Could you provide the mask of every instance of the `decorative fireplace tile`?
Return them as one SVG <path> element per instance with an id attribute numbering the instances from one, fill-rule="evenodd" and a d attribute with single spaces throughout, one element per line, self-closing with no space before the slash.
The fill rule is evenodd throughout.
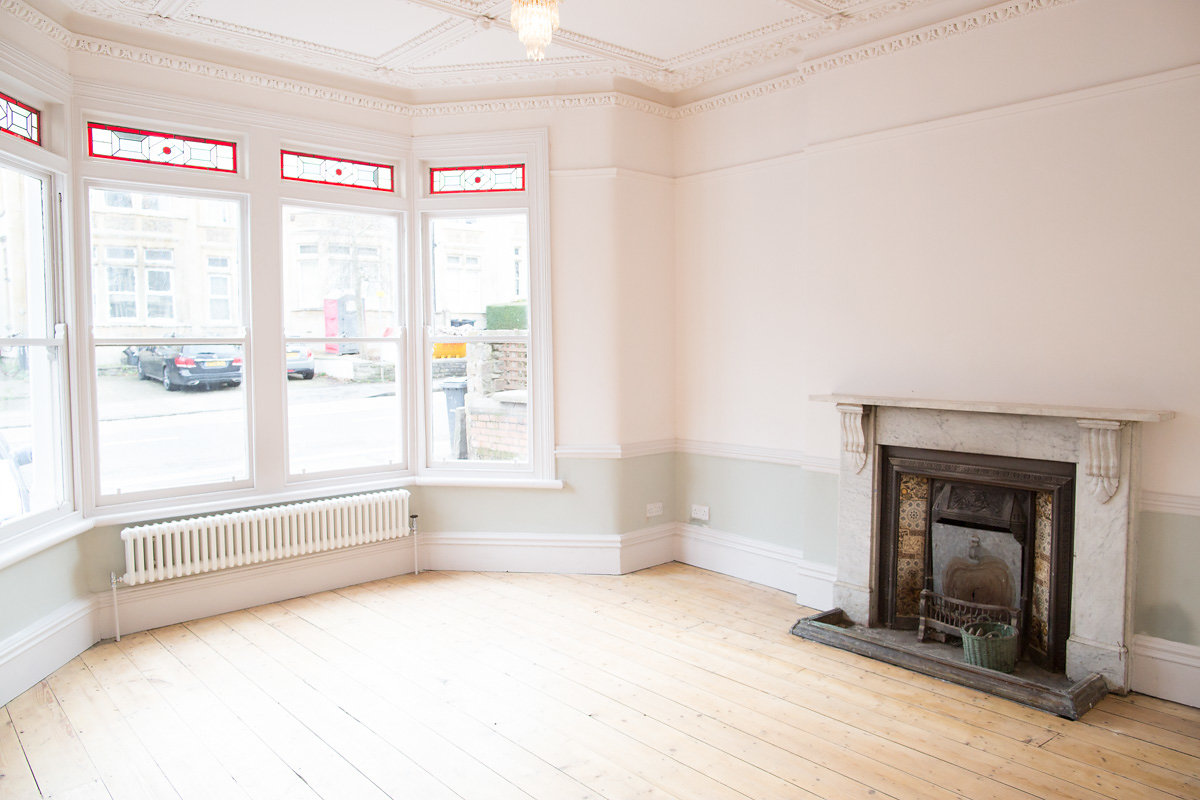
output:
<path id="1" fill-rule="evenodd" d="M 1052 520 L 1052 494 L 1048 492 L 1037 492 L 1035 499 L 1035 537 L 1034 570 L 1032 586 L 1032 605 L 1030 623 L 1030 643 L 1044 653 L 1048 646 L 1049 601 L 1051 577 L 1051 545 L 1053 529 Z"/>
<path id="2" fill-rule="evenodd" d="M 897 551 L 897 599 L 896 616 L 917 616 L 919 612 L 919 596 L 925 584 L 925 545 L 930 481 L 929 477 L 904 474 L 900 479 L 899 517 Z"/>

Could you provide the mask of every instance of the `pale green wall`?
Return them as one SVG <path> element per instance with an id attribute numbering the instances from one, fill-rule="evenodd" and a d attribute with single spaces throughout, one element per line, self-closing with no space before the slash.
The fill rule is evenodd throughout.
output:
<path id="1" fill-rule="evenodd" d="M 677 515 L 687 522 L 692 504 L 709 505 L 710 519 L 706 525 L 717 530 L 801 550 L 805 560 L 833 566 L 836 556 L 838 476 L 797 466 L 721 457 L 681 454 L 675 456 L 679 503 Z"/>
<path id="2" fill-rule="evenodd" d="M 711 456 L 666 454 L 624 459 L 559 459 L 558 470 L 566 488 L 558 490 L 414 487 L 412 508 L 424 531 L 543 533 L 594 535 L 620 534 L 675 521 L 687 521 L 691 503 L 709 505 L 711 529 L 802 551 L 806 560 L 833 566 L 836 556 L 837 476 L 793 466 Z M 1136 632 L 1200 647 L 1200 584 L 1195 573 L 1200 561 L 1200 517 L 1144 511 L 1140 516 L 1135 624 Z M 0 640 L 17 633 L 73 601 L 107 589 L 110 572 L 124 568 L 118 525 L 92 530 L 0 571 Z M 662 501 L 664 516 L 646 519 L 645 505 Z"/>
<path id="3" fill-rule="evenodd" d="M 1135 602 L 1135 632 L 1200 647 L 1200 582 L 1196 571 L 1200 565 L 1200 517 L 1156 512 L 1142 512 L 1139 516 Z"/>
<path id="4" fill-rule="evenodd" d="M 558 459 L 558 476 L 564 483 L 564 489 L 525 489 L 438 487 L 413 487 L 412 512 L 418 514 L 420 530 L 431 532 L 495 532 L 597 534 L 620 534 L 674 520 L 670 515 L 675 506 L 674 455 L 665 454 L 625 459 Z M 644 517 L 646 504 L 652 502 L 663 502 L 665 511 L 664 516 L 648 520 Z"/>
<path id="5" fill-rule="evenodd" d="M 34 555 L 0 571 L 0 640 L 15 634 L 44 617 L 51 615 L 74 600 L 90 596 L 88 561 L 86 553 L 90 540 L 85 533 Z"/>

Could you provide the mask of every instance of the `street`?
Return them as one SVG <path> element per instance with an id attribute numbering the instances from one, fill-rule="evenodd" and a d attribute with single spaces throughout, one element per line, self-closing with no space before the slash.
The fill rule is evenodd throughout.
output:
<path id="1" fill-rule="evenodd" d="M 242 387 L 166 391 L 159 382 L 139 380 L 132 373 L 97 376 L 99 475 L 104 496 L 241 480 L 249 478 L 246 394 Z M 290 379 L 287 385 L 290 471 L 294 474 L 316 473 L 397 463 L 403 460 L 405 416 L 392 383 L 343 381 L 320 375 L 312 380 Z M 14 449 L 30 445 L 29 399 L 19 393 L 0 402 L 0 433 Z M 448 432 L 443 392 L 435 390 L 431 397 L 433 444 L 437 453 L 448 449 Z"/>

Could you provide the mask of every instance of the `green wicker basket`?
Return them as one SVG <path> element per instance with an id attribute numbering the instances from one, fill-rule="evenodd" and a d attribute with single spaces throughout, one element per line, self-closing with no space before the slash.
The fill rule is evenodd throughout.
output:
<path id="1" fill-rule="evenodd" d="M 969 664 L 1007 673 L 1013 672 L 1016 663 L 1018 647 L 1017 629 L 1005 623 L 988 621 L 979 621 L 966 624 L 961 628 L 964 659 Z"/>

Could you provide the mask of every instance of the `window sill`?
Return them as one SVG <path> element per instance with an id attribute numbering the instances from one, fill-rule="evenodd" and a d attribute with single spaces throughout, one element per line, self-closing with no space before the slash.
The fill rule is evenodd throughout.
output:
<path id="1" fill-rule="evenodd" d="M 368 479 L 359 476 L 350 480 L 332 481 L 325 480 L 294 484 L 283 490 L 267 493 L 248 490 L 206 498 L 192 497 L 190 502 L 177 499 L 159 499 L 121 506 L 102 506 L 94 509 L 86 516 L 90 527 L 135 524 L 204 514 L 219 513 L 272 505 L 396 488 L 421 487 L 448 487 L 514 489 L 562 489 L 564 484 L 562 480 L 523 478 L 508 478 L 500 476 L 422 476 L 405 475 Z"/>
<path id="2" fill-rule="evenodd" d="M 485 477 L 454 477 L 424 476 L 410 479 L 410 484 L 420 487 L 447 487 L 517 489 L 561 489 L 565 487 L 563 480 L 549 479 Z"/>
<path id="3" fill-rule="evenodd" d="M 95 521 L 75 514 L 65 517 L 61 517 L 15 535 L 0 544 L 0 571 L 70 539 L 95 527 Z"/>

